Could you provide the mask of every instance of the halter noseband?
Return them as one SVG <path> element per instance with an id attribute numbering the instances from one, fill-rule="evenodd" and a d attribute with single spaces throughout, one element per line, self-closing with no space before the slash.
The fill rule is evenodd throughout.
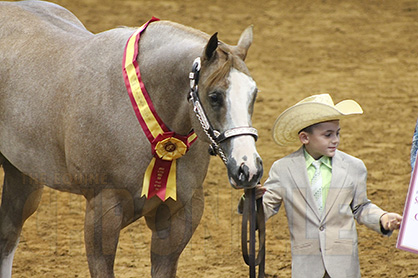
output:
<path id="1" fill-rule="evenodd" d="M 253 136 L 257 141 L 258 137 L 258 134 L 256 129 L 250 126 L 246 127 L 237 127 L 229 129 L 221 133 L 221 132 L 213 128 L 207 117 L 200 100 L 198 93 L 198 85 L 201 66 L 201 61 L 199 56 L 193 63 L 192 70 L 189 75 L 190 83 L 190 88 L 189 101 L 192 101 L 194 111 L 203 129 L 211 142 L 209 149 L 209 153 L 212 155 L 219 155 L 225 164 L 227 164 L 227 159 L 224 152 L 220 146 L 220 143 L 224 141 L 233 137 L 245 135 L 249 135 Z"/>

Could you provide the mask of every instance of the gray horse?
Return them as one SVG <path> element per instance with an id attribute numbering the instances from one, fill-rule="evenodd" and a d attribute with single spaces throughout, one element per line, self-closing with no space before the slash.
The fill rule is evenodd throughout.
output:
<path id="1" fill-rule="evenodd" d="M 254 132 L 239 132 L 240 128 L 251 128 L 251 117 L 257 89 L 244 62 L 247 51 L 252 41 L 252 29 L 248 28 L 243 32 L 236 46 L 230 46 L 200 31 L 168 21 L 153 21 L 142 34 L 138 46 L 139 54 L 137 58 L 143 82 L 156 111 L 164 124 L 177 134 L 188 135 L 192 129 L 199 136 L 186 154 L 176 161 L 177 181 L 176 200 L 169 198 L 163 201 L 156 196 L 149 198 L 141 195 L 144 174 L 153 156 L 149 142 L 136 116 L 125 85 L 122 67 L 125 45 L 136 28 L 119 28 L 96 34 L 89 32 L 72 13 L 55 4 L 38 1 L 0 2 L 0 161 L 5 173 L 0 214 L 0 278 L 11 277 L 13 258 L 24 222 L 38 207 L 44 185 L 59 190 L 83 195 L 86 200 L 85 243 L 91 277 L 114 277 L 113 268 L 120 230 L 143 216 L 152 232 L 151 255 L 151 273 L 153 277 L 175 277 L 178 259 L 201 219 L 204 203 L 202 186 L 209 163 L 208 145 L 215 142 L 224 155 L 230 183 L 236 188 L 252 188 L 262 177 L 262 162 L 256 150 Z M 202 109 L 215 133 L 215 137 L 209 137 L 200 117 L 195 116 L 194 102 L 188 99 L 190 88 L 189 74 L 196 57 L 201 58 L 198 92 Z M 218 136 L 226 140 L 216 140 Z"/>

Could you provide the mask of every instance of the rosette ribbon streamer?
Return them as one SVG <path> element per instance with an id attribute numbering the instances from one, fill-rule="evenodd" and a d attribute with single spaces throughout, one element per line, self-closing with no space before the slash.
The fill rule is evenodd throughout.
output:
<path id="1" fill-rule="evenodd" d="M 138 53 L 138 44 L 141 34 L 151 22 L 160 20 L 154 17 L 136 31 L 129 39 L 125 48 L 123 63 L 123 74 L 127 90 L 136 115 L 144 132 L 151 144 L 151 148 L 153 157 L 144 175 L 143 183 L 142 196 L 146 196 L 149 199 L 156 195 L 163 201 L 169 198 L 176 200 L 176 160 L 184 155 L 188 150 L 193 142 L 197 139 L 197 136 L 192 130 L 187 136 L 179 135 L 169 130 L 158 115 L 152 103 L 148 93 L 142 81 L 137 59 Z"/>

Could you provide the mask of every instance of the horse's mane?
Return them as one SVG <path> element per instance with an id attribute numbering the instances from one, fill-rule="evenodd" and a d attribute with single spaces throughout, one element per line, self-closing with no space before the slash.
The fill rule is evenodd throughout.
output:
<path id="1" fill-rule="evenodd" d="M 194 38 L 199 37 L 200 37 L 205 40 L 208 40 L 210 36 L 206 33 L 202 31 L 189 26 L 188 26 L 178 23 L 171 21 L 166 20 L 162 20 L 157 22 L 159 23 L 157 24 L 169 26 L 176 30 L 177 31 L 183 31 L 184 33 L 194 37 Z"/>
<path id="2" fill-rule="evenodd" d="M 240 67 L 241 62 L 237 62 L 240 58 L 237 57 L 226 43 L 219 41 L 217 52 L 216 63 L 220 66 L 210 74 L 211 75 L 207 78 L 208 86 L 212 86 L 214 84 L 219 84 L 229 73 L 232 67 Z M 210 36 L 206 33 L 202 31 L 189 26 L 184 25 L 176 22 L 166 20 L 163 20 L 152 23 L 156 25 L 163 28 L 167 27 L 170 28 L 170 34 L 176 33 L 184 38 L 189 38 L 195 41 L 199 38 L 205 43 L 209 40 Z M 124 26 L 119 26 L 119 28 L 131 28 Z"/>
<path id="3" fill-rule="evenodd" d="M 228 45 L 220 41 L 218 46 L 217 57 L 218 61 L 217 61 L 220 65 L 207 79 L 209 86 L 218 83 L 225 78 L 230 71 L 232 67 L 238 63 L 233 62 L 239 58 L 235 56 L 231 50 Z M 187 34 L 187 36 L 192 36 L 195 40 L 198 36 L 206 42 L 207 42 L 211 36 L 206 33 L 197 29 L 174 22 L 170 21 L 159 21 L 159 24 L 172 27 L 178 32 L 183 32 Z"/>

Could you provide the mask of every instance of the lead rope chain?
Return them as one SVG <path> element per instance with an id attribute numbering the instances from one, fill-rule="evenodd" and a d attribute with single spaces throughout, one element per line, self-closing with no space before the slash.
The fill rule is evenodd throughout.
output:
<path id="1" fill-rule="evenodd" d="M 209 135 L 208 129 L 205 128 L 205 122 L 202 118 L 201 114 L 196 107 L 198 106 L 196 104 L 194 110 L 199 121 L 202 126 L 205 133 L 210 140 L 211 142 L 211 146 L 215 153 L 215 154 L 217 153 L 220 157 L 226 166 L 227 162 L 227 160 L 226 156 L 223 151 L 220 147 L 218 143 L 214 140 L 210 134 Z"/>
<path id="2" fill-rule="evenodd" d="M 200 56 L 194 60 L 192 70 L 189 75 L 190 83 L 190 93 L 189 98 L 193 103 L 193 109 L 205 133 L 211 142 L 211 147 L 215 154 L 218 154 L 224 163 L 227 166 L 227 158 L 225 154 L 218 144 L 213 136 L 209 132 L 211 126 L 204 112 L 197 94 L 198 90 L 199 72 L 200 74 L 201 63 Z M 213 133 L 217 132 L 219 136 L 219 132 L 214 130 Z"/>

